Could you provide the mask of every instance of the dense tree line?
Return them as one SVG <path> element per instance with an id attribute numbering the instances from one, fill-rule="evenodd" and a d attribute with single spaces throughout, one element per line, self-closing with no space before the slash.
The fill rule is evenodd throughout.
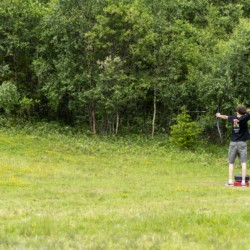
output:
<path id="1" fill-rule="evenodd" d="M 95 133 L 117 133 L 121 131 L 128 131 L 152 133 L 167 132 L 175 117 L 184 105 L 188 111 L 208 111 L 200 116 L 199 112 L 190 113 L 193 119 L 199 119 L 205 123 L 204 127 L 208 132 L 214 125 L 214 113 L 219 109 L 230 113 L 236 104 L 249 102 L 250 52 L 250 2 L 245 0 L 226 1 L 218 0 L 51 0 L 1 0 L 0 5 L 0 104 L 1 112 L 31 118 L 57 120 L 73 125 L 88 126 Z"/>

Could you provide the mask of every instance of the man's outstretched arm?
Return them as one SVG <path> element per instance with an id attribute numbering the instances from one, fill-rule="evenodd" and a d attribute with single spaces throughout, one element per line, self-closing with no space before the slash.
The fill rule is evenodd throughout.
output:
<path id="1" fill-rule="evenodd" d="M 216 113 L 216 117 L 221 119 L 226 120 L 228 119 L 228 116 L 226 115 L 221 115 L 220 113 Z"/>

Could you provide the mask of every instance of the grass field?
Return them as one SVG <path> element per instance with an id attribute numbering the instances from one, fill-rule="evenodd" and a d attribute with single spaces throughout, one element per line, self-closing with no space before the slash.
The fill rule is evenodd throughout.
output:
<path id="1" fill-rule="evenodd" d="M 219 146 L 207 146 L 195 151 L 180 151 L 169 147 L 165 139 L 151 139 L 135 137 L 119 138 L 91 137 L 84 136 L 72 137 L 58 134 L 39 135 L 31 133 L 18 133 L 5 130 L 0 132 L 1 159 L 0 164 L 0 249 L 172 249 L 210 249 L 250 249 L 250 188 L 227 188 L 223 186 L 227 179 L 227 148 Z M 239 167 L 235 173 L 240 173 Z"/>

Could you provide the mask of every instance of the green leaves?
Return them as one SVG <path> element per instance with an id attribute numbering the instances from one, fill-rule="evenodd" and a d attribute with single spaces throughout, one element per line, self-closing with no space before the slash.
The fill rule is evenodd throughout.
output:
<path id="1" fill-rule="evenodd" d="M 154 0 L 126 0 L 122 1 L 110 0 L 39 0 L 35 1 L 1 0 L 0 6 L 0 84 L 6 81 L 14 82 L 22 98 L 39 101 L 36 105 L 40 105 L 38 116 L 45 116 L 66 121 L 72 124 L 89 122 L 91 126 L 105 132 L 108 123 L 120 128 L 133 128 L 133 131 L 141 131 L 150 132 L 151 123 L 155 125 L 156 131 L 169 131 L 169 124 L 174 112 L 179 112 L 181 106 L 186 105 L 189 110 L 205 109 L 213 111 L 221 98 L 226 92 L 227 111 L 238 102 L 245 102 L 249 91 L 250 68 L 249 63 L 249 21 L 243 17 L 248 16 L 249 4 L 244 0 L 233 2 L 224 1 Z"/>
<path id="2" fill-rule="evenodd" d="M 8 82 L 3 82 L 1 86 L 0 87 L 0 108 L 1 108 L 8 114 L 9 114 L 14 110 L 15 106 L 19 104 L 19 101 L 20 95 L 14 83 L 7 81 Z"/>
<path id="3" fill-rule="evenodd" d="M 170 141 L 172 143 L 177 146 L 181 148 L 187 148 L 194 147 L 197 142 L 198 139 L 202 132 L 202 131 L 198 123 L 194 121 L 191 121 L 190 115 L 186 114 L 187 111 L 185 107 L 182 107 L 182 112 L 178 115 L 177 116 L 176 120 L 177 124 L 171 126 Z"/>

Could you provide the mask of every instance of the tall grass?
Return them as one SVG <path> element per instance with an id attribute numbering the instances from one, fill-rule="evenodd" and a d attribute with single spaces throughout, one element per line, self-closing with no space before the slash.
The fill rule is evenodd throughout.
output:
<path id="1" fill-rule="evenodd" d="M 207 145 L 191 151 L 182 151 L 172 148 L 165 137 L 155 139 L 137 136 L 117 137 L 106 137 L 88 136 L 76 133 L 62 133 L 50 128 L 51 133 L 45 130 L 20 129 L 21 130 L 5 129 L 0 130 L 1 159 L 0 164 L 0 249 L 193 249 L 249 249 L 249 244 L 250 188 L 224 188 L 224 183 L 227 179 L 226 147 Z M 237 174 L 241 170 L 236 168 Z"/>

